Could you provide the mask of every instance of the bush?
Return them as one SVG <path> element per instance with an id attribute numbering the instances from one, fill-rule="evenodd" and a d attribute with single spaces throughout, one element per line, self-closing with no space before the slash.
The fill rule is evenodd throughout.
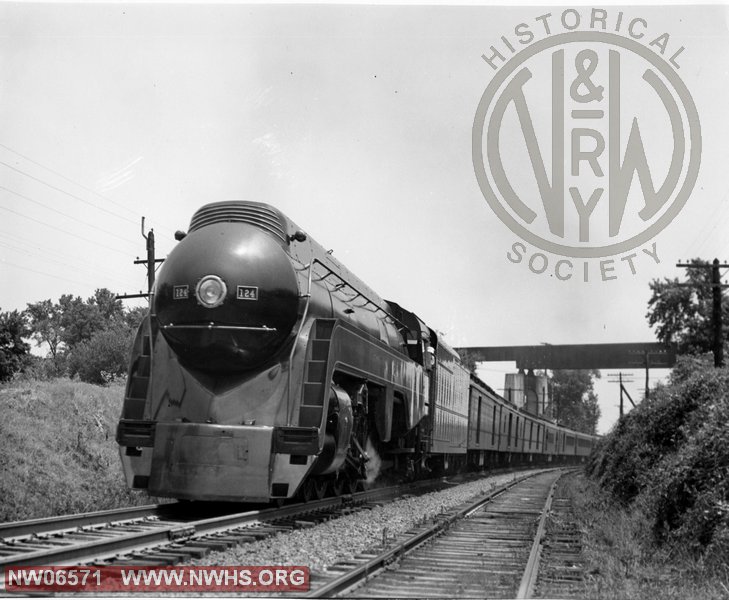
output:
<path id="1" fill-rule="evenodd" d="M 58 354 L 55 358 L 51 356 L 43 357 L 28 354 L 26 362 L 22 369 L 22 372 L 15 375 L 15 380 L 26 381 L 47 381 L 65 376 L 67 371 L 66 356 L 62 354 Z"/>
<path id="2" fill-rule="evenodd" d="M 69 353 L 68 360 L 68 370 L 71 377 L 78 375 L 83 382 L 98 384 L 106 384 L 115 379 L 126 376 L 133 339 L 133 332 L 125 326 L 117 326 L 99 331 L 93 334 L 90 339 L 76 344 Z"/>
<path id="3" fill-rule="evenodd" d="M 729 560 L 729 420 L 729 369 L 715 369 L 708 360 L 692 357 L 680 359 L 672 374 L 669 384 L 655 390 L 649 401 L 645 401 L 620 421 L 607 437 L 603 439 L 589 460 L 588 471 L 613 498 L 640 511 L 652 531 L 654 541 L 658 543 L 673 542 L 699 552 L 711 547 L 710 560 Z"/>
<path id="4" fill-rule="evenodd" d="M 646 509 L 651 518 L 656 538 L 662 541 L 666 539 L 676 540 L 698 550 L 711 544 L 716 534 L 722 530 L 729 535 L 729 422 L 729 375 L 724 371 L 715 375 L 716 384 L 722 388 L 723 392 L 697 408 L 683 428 L 686 436 L 685 442 L 673 452 L 667 454 L 647 478 Z M 724 555 L 729 560 L 729 553 Z"/>

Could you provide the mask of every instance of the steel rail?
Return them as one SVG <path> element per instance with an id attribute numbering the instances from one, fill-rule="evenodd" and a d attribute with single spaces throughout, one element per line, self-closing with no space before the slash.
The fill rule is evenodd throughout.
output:
<path id="1" fill-rule="evenodd" d="M 544 473 L 540 471 L 517 478 L 501 486 L 437 523 L 391 548 L 374 557 L 365 563 L 345 573 L 326 584 L 304 595 L 303 598 L 315 598 L 330 597 L 341 593 L 375 573 L 383 569 L 396 558 L 406 554 L 451 526 L 456 521 L 468 516 L 477 511 L 484 505 L 523 481 Z"/>
<path id="2" fill-rule="evenodd" d="M 65 542 L 63 536 L 53 540 L 53 547 L 37 550 L 23 551 L 7 556 L 0 556 L 0 575 L 5 567 L 21 564 L 25 566 L 77 563 L 82 561 L 103 558 L 171 543 L 189 542 L 194 539 L 226 531 L 257 522 L 265 523 L 299 515 L 303 516 L 325 509 L 332 509 L 392 498 L 419 489 L 433 488 L 444 483 L 444 478 L 434 480 L 426 480 L 412 484 L 381 488 L 345 495 L 278 507 L 246 511 L 194 520 L 169 523 L 162 521 L 141 521 L 136 528 L 143 528 L 147 530 L 124 533 L 120 528 L 118 536 L 102 538 L 79 543 L 75 541 Z M 105 513 L 117 515 L 120 511 L 103 511 L 99 513 L 89 513 L 94 519 Z M 68 524 L 78 520 L 85 515 L 68 515 Z M 64 533 L 71 527 L 45 533 Z M 142 515 L 142 509 L 150 510 L 151 506 L 137 509 Z M 123 524 L 138 525 L 126 519 Z M 53 518 L 38 520 L 47 523 Z M 157 505 L 157 510 L 167 505 Z M 88 531 L 89 535 L 93 537 L 94 531 Z M 7 524 L 19 526 L 23 523 Z M 88 525 L 88 521 L 77 526 Z M 37 540 L 40 544 L 46 540 Z M 128 509 L 131 513 L 136 509 Z"/>
<path id="3" fill-rule="evenodd" d="M 558 478 L 551 486 L 543 509 L 530 553 L 528 561 L 523 574 L 517 594 L 517 598 L 524 599 L 532 598 L 538 577 L 541 554 L 543 546 L 542 542 L 546 526 L 546 521 L 551 509 L 552 502 L 557 484 Z"/>
<path id="4" fill-rule="evenodd" d="M 553 500 L 546 523 L 539 560 L 539 567 L 532 597 L 559 598 L 580 598 L 585 596 L 585 561 L 582 552 L 583 537 L 581 529 L 577 523 L 571 496 L 559 484 L 555 490 Z"/>
<path id="5" fill-rule="evenodd" d="M 165 513 L 186 509 L 190 504 L 184 502 L 175 501 L 171 502 L 113 509 L 73 514 L 60 515 L 49 517 L 0 523 L 0 542 L 32 536 L 62 533 L 66 531 L 102 524 L 121 522 L 157 516 L 169 516 Z M 416 483 L 427 486 L 443 478 L 435 480 L 424 480 Z M 490 474 L 498 474 L 505 470 L 497 469 Z M 371 490 L 364 493 L 373 493 L 378 490 Z M 380 488 L 385 490 L 394 488 Z M 174 517 L 180 518 L 179 514 Z"/>
<path id="6" fill-rule="evenodd" d="M 72 543 L 0 558 L 0 568 L 20 564 L 30 566 L 49 564 L 64 564 L 103 557 L 125 551 L 139 550 L 163 544 L 187 541 L 195 537 L 212 534 L 255 522 L 282 518 L 323 508 L 332 508 L 344 503 L 343 497 L 336 497 L 280 508 L 248 511 L 187 522 L 155 525 L 153 521 L 143 523 L 151 529 L 144 531 L 137 531 L 130 533 L 122 533 L 117 537 L 105 538 L 79 543 Z M 62 543 L 63 539 L 59 537 L 58 544 Z"/>
<path id="7" fill-rule="evenodd" d="M 122 521 L 140 519 L 152 516 L 157 516 L 164 508 L 171 509 L 181 503 L 173 502 L 174 503 L 146 505 L 142 506 L 66 515 L 28 520 L 0 523 L 0 539 L 17 538 L 33 535 L 52 533 L 98 524 L 108 523 L 112 521 Z"/>

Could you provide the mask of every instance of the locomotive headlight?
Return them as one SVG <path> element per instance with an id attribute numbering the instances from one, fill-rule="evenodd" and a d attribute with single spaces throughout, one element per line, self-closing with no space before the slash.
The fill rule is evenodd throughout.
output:
<path id="1" fill-rule="evenodd" d="M 197 285 L 196 290 L 196 296 L 200 304 L 208 308 L 213 308 L 219 306 L 223 301 L 227 292 L 227 288 L 224 282 L 220 277 L 213 275 L 209 275 L 202 278 Z"/>

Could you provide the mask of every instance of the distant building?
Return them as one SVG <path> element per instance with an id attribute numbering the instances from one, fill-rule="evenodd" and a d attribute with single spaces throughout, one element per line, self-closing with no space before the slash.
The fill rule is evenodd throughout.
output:
<path id="1" fill-rule="evenodd" d="M 552 417 L 552 402 L 549 378 L 547 375 L 535 375 L 533 371 L 505 374 L 504 396 L 506 400 L 518 407 L 532 414 L 548 417 Z"/>

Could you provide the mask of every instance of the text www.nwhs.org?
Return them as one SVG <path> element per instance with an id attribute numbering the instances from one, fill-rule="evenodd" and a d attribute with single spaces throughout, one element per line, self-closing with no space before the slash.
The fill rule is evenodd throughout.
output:
<path id="1" fill-rule="evenodd" d="M 196 592 L 301 592 L 309 590 L 309 568 L 301 566 L 255 566 L 183 567 L 60 567 L 56 566 L 38 567 L 17 567 L 5 568 L 4 592 L 107 592 L 111 591 L 128 592 L 154 592 L 173 591 Z"/>

